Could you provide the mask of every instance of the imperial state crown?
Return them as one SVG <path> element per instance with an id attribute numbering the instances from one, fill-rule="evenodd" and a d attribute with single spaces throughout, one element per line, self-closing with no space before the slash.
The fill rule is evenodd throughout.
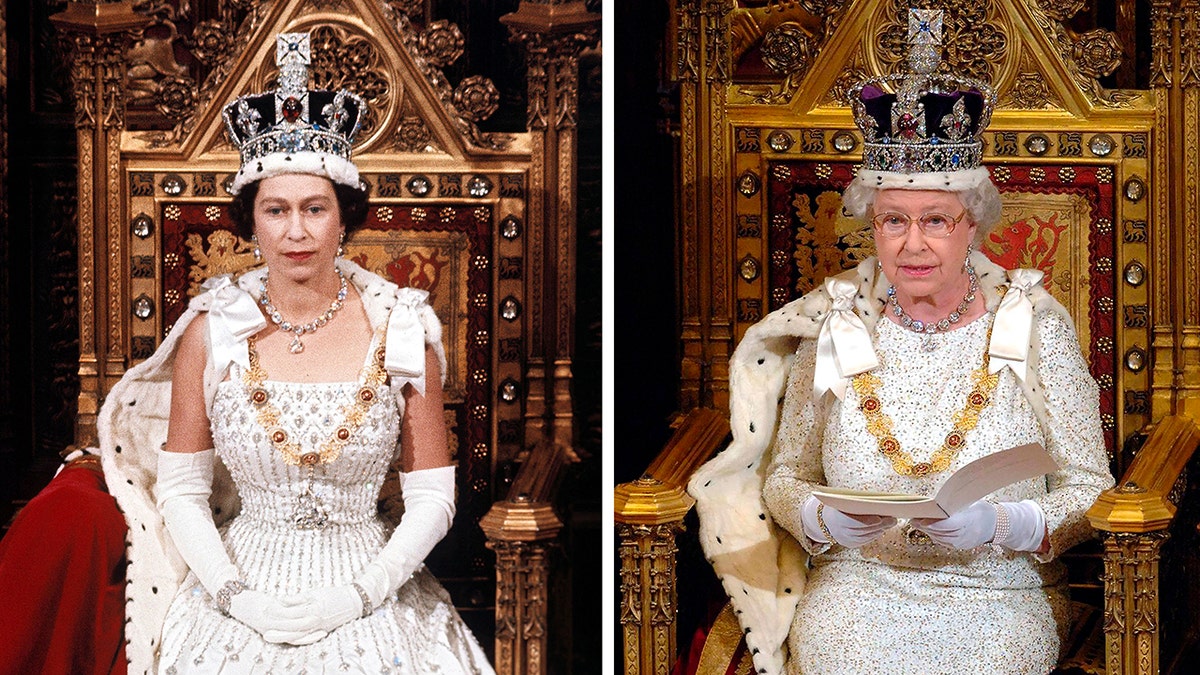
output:
<path id="1" fill-rule="evenodd" d="M 308 89 L 308 67 L 312 61 L 310 39 L 308 33 L 284 33 L 277 36 L 276 63 L 279 68 L 278 87 L 275 91 L 238 97 L 224 108 L 223 117 L 230 140 L 240 150 L 241 166 L 229 189 L 235 195 L 247 184 L 274 175 L 285 173 L 307 173 L 325 176 L 336 183 L 360 188 L 359 172 L 350 159 L 354 138 L 360 127 L 367 106 L 361 97 L 345 89 L 334 91 Z"/>
<path id="2" fill-rule="evenodd" d="M 982 133 L 989 123 L 996 101 L 993 89 L 980 80 L 938 71 L 941 61 L 943 19 L 941 10 L 914 10 L 910 11 L 907 37 L 909 48 L 906 72 L 870 78 L 852 88 L 848 93 L 855 122 L 864 135 L 863 170 L 905 174 L 964 171 L 980 167 L 982 160 Z"/>

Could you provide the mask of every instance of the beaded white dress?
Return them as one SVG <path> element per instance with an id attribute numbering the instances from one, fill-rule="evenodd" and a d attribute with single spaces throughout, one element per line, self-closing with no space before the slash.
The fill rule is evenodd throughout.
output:
<path id="1" fill-rule="evenodd" d="M 1088 372 L 1071 325 L 1056 312 L 1044 312 L 1035 318 L 1042 345 L 1040 367 L 1029 375 L 1046 392 L 1047 424 L 1041 424 L 1011 370 L 1003 369 L 990 402 L 948 471 L 922 478 L 901 476 L 878 450 L 853 388 L 847 386 L 844 401 L 828 395 L 815 405 L 811 399 L 816 340 L 802 340 L 791 370 L 774 454 L 762 495 L 772 517 L 812 553 L 807 581 L 788 638 L 788 672 L 805 674 L 994 674 L 1031 675 L 1049 672 L 1058 660 L 1062 633 L 1069 623 L 1064 566 L 1052 557 L 1092 534 L 1083 514 L 1098 493 L 1111 485 L 1099 418 L 1096 384 Z M 986 545 L 967 551 L 953 550 L 912 534 L 904 522 L 859 550 L 818 544 L 804 536 L 799 509 L 816 485 L 930 494 L 957 468 L 984 455 L 1027 442 L 1043 443 L 1062 469 L 1048 477 L 1020 482 L 992 494 L 993 501 L 1034 500 L 1043 508 L 1053 548 L 1043 559 Z M 954 426 L 952 415 L 963 407 L 986 348 L 991 313 L 961 328 L 927 338 L 883 319 L 877 323 L 873 341 L 881 364 L 874 372 L 883 381 L 877 392 L 884 413 L 894 421 L 893 434 L 915 461 L 927 460 Z"/>
<path id="2" fill-rule="evenodd" d="M 378 515 L 376 503 L 385 474 L 397 448 L 399 421 L 397 402 L 387 384 L 373 387 L 377 400 L 336 460 L 316 467 L 314 491 L 328 510 L 328 524 L 322 529 L 298 529 L 292 521 L 298 498 L 307 482 L 307 469 L 287 464 L 268 439 L 235 365 L 229 379 L 219 384 L 212 408 L 211 422 L 216 453 L 229 469 L 242 500 L 242 511 L 220 530 L 228 552 L 250 588 L 284 597 L 320 587 L 349 584 L 379 552 L 391 532 Z M 367 618 L 351 620 L 312 645 L 298 646 L 267 643 L 256 630 L 220 613 L 214 601 L 190 571 L 169 610 L 163 629 L 160 672 L 173 673 L 345 673 L 464 674 L 493 673 L 484 653 L 452 605 L 448 594 L 423 566 Z M 281 426 L 306 449 L 320 446 L 342 422 L 342 408 L 357 395 L 363 382 L 299 383 L 266 380 L 263 385 L 280 414 Z"/>

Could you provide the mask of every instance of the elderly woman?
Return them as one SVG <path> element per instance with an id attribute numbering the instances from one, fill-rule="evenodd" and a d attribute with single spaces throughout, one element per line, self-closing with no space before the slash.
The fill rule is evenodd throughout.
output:
<path id="1" fill-rule="evenodd" d="M 703 544 L 734 603 L 759 673 L 1047 673 L 1055 666 L 1068 618 L 1065 569 L 1056 556 L 1092 534 L 1083 514 L 1101 491 L 1111 485 L 1099 418 L 1097 385 L 1089 375 L 1068 313 L 1042 288 L 1040 271 L 1000 269 L 975 250 L 1001 214 L 998 192 L 979 163 L 979 139 L 992 101 L 985 85 L 932 75 L 932 68 L 906 76 L 892 95 L 872 81 L 856 89 L 856 118 L 867 140 L 863 168 L 843 195 L 846 210 L 872 227 L 877 255 L 774 313 L 748 331 L 731 364 L 733 445 L 694 477 Z M 1024 443 L 1042 444 L 1060 468 L 1044 477 L 1012 484 L 944 519 L 897 522 L 895 518 L 850 515 L 823 504 L 811 493 L 820 486 L 932 495 L 955 470 L 978 458 Z"/>

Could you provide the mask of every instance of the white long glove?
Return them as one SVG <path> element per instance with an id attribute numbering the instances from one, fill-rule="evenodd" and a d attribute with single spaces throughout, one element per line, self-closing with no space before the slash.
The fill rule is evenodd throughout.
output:
<path id="1" fill-rule="evenodd" d="M 897 523 L 896 518 L 883 516 L 847 514 L 826 505 L 821 510 L 821 518 L 818 520 L 818 509 L 822 503 L 814 496 L 810 496 L 802 508 L 802 522 L 806 536 L 817 543 L 834 543 L 847 548 L 857 548 L 873 541 Z M 822 520 L 833 541 L 822 530 L 820 526 Z"/>
<path id="2" fill-rule="evenodd" d="M 312 630 L 311 608 L 305 604 L 285 601 L 268 594 L 251 589 L 246 589 L 232 596 L 229 609 L 229 615 L 260 633 L 266 642 L 299 645 L 306 645 L 325 637 L 326 631 Z"/>
<path id="3" fill-rule="evenodd" d="M 384 548 L 355 581 L 365 590 L 373 609 L 378 606 L 408 580 L 436 545 L 449 531 L 455 512 L 455 466 L 448 466 L 409 472 L 400 476 L 405 509 L 400 521 Z"/>
<path id="4" fill-rule="evenodd" d="M 296 640 L 293 644 L 306 644 L 320 639 L 340 626 L 363 615 L 364 609 L 363 601 L 357 590 L 351 585 L 343 585 L 309 590 L 292 598 L 306 609 L 307 618 L 301 628 L 307 633 Z"/>
<path id="5" fill-rule="evenodd" d="M 214 449 L 193 453 L 159 452 L 157 485 L 159 510 L 181 556 L 206 590 L 213 596 L 229 582 L 239 580 L 239 571 L 232 562 L 218 534 L 209 505 L 213 475 Z M 261 633 L 267 641 L 296 643 L 312 632 L 305 629 L 309 610 L 302 604 L 286 603 L 272 596 L 248 588 L 232 596 L 229 609 L 230 615 Z"/>
<path id="6" fill-rule="evenodd" d="M 1031 501 L 993 503 L 981 500 L 964 509 L 944 519 L 913 519 L 911 523 L 913 527 L 925 533 L 933 540 L 958 550 L 967 550 L 990 542 L 1015 551 L 1036 551 L 1040 549 L 1046 534 L 1045 514 L 1036 503 Z M 1009 526 L 1007 533 L 998 530 L 997 524 L 1006 518 Z M 997 509 L 1003 509 L 1003 516 Z"/>
<path id="7" fill-rule="evenodd" d="M 179 552 L 206 590 L 214 596 L 227 582 L 239 579 L 239 572 L 226 551 L 214 524 L 209 504 L 213 475 L 214 449 L 193 453 L 159 452 L 157 485 L 159 510 Z"/>

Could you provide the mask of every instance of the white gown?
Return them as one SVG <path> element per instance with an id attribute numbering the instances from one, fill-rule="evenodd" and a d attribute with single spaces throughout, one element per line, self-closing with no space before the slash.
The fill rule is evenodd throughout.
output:
<path id="1" fill-rule="evenodd" d="M 235 366 L 229 379 L 219 385 L 210 415 L 216 453 L 230 470 L 242 501 L 242 510 L 221 531 L 225 546 L 250 588 L 283 597 L 319 587 L 350 584 L 385 544 L 391 530 L 378 516 L 376 500 L 398 443 L 399 421 L 397 402 L 387 384 L 374 387 L 378 399 L 335 461 L 316 467 L 315 491 L 329 511 L 329 523 L 323 530 L 296 529 L 291 518 L 308 470 L 288 465 L 267 438 Z M 199 673 L 406 673 L 488 674 L 493 672 L 481 648 L 452 605 L 448 594 L 423 566 L 369 617 L 349 621 L 313 645 L 297 646 L 266 643 L 257 631 L 219 612 L 214 601 L 190 571 L 170 608 L 163 628 L 160 671 L 170 674 Z M 328 440 L 343 419 L 342 409 L 359 392 L 360 382 L 294 383 L 269 380 L 263 384 L 280 413 L 281 426 L 306 449 Z"/>
<path id="2" fill-rule="evenodd" d="M 980 456 L 1027 442 L 1043 443 L 1062 469 L 1045 479 L 1022 481 L 992 495 L 996 501 L 1036 500 L 1045 512 L 1055 554 L 1092 535 L 1083 514 L 1098 492 L 1111 484 L 1104 455 L 1095 384 L 1087 371 L 1072 327 L 1054 311 L 1038 316 L 1042 353 L 1037 378 L 1046 393 L 1049 424 L 1041 425 L 1010 369 L 1003 369 L 991 401 L 948 471 L 925 478 L 901 477 L 879 452 L 851 386 L 841 402 L 828 395 L 818 405 L 811 402 L 815 340 L 802 341 L 791 374 L 778 432 L 776 454 L 763 490 L 771 515 L 813 553 L 806 587 L 788 637 L 788 672 L 808 674 L 980 674 L 1031 675 L 1049 672 L 1058 660 L 1061 636 L 1069 620 L 1064 565 L 1056 560 L 1043 563 L 1036 556 L 984 546 L 968 551 L 953 550 L 907 534 L 903 526 L 890 529 L 882 537 L 858 549 L 819 546 L 804 536 L 799 509 L 817 484 L 885 491 L 930 494 L 955 470 Z M 971 371 L 980 366 L 992 317 L 987 314 L 962 328 L 932 337 L 934 351 L 923 351 L 927 339 L 882 319 L 873 336 L 880 363 L 878 396 L 903 449 L 918 461 L 927 460 L 953 426 L 952 414 L 961 409 L 972 386 Z"/>

